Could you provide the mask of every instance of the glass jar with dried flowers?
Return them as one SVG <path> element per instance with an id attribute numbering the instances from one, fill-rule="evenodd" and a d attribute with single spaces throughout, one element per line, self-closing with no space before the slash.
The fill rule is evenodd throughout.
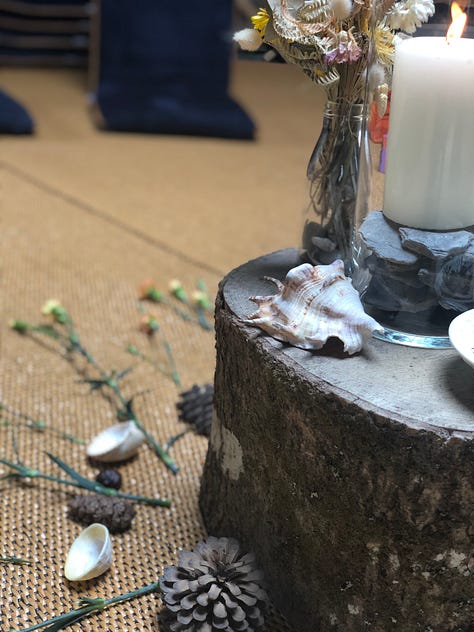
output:
<path id="1" fill-rule="evenodd" d="M 253 29 L 244 29 L 235 34 L 234 38 L 244 50 L 257 50 L 263 42 L 274 48 L 287 62 L 295 64 L 317 85 L 326 90 L 327 100 L 321 133 L 309 162 L 307 173 L 310 185 L 310 200 L 303 232 L 303 257 L 314 263 L 328 263 L 341 257 L 350 271 L 352 237 L 359 178 L 361 147 L 365 142 L 366 121 L 369 101 L 374 99 L 382 116 L 386 107 L 395 45 L 400 30 L 411 34 L 434 13 L 433 0 L 268 0 L 252 19 Z M 369 159 L 365 151 L 363 159 Z"/>

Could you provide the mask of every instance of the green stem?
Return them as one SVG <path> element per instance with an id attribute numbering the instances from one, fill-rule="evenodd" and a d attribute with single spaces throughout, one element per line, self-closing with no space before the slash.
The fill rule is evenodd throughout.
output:
<path id="1" fill-rule="evenodd" d="M 60 323 L 66 327 L 68 334 L 67 338 L 57 332 L 54 328 L 32 325 L 24 321 L 13 321 L 10 325 L 12 328 L 21 333 L 25 333 L 29 330 L 41 332 L 52 336 L 57 339 L 61 339 L 67 343 L 68 348 L 72 351 L 76 351 L 81 354 L 90 365 L 99 373 L 104 385 L 109 387 L 113 391 L 123 408 L 127 408 L 127 403 L 119 387 L 117 380 L 114 379 L 113 375 L 108 375 L 102 368 L 95 359 L 82 344 L 78 334 L 74 327 L 72 319 L 67 315 L 65 320 Z M 157 455 L 170 470 L 176 474 L 179 469 L 173 460 L 148 432 L 139 420 L 135 417 L 132 419 L 145 436 L 147 441 Z M 176 372 L 174 372 L 174 379 L 176 379 Z"/>
<path id="2" fill-rule="evenodd" d="M 131 419 L 139 429 L 144 434 L 149 445 L 153 448 L 155 452 L 167 467 L 175 474 L 180 470 L 172 458 L 154 439 L 143 426 L 139 420 L 135 417 L 136 418 Z"/>
<path id="3" fill-rule="evenodd" d="M 178 315 L 184 320 L 195 324 L 199 324 L 199 320 L 190 313 L 182 309 L 175 305 L 165 296 L 161 296 L 160 300 L 153 300 L 152 296 L 147 298 L 156 303 L 160 304 L 164 304 L 169 307 Z M 138 310 L 142 313 L 145 311 L 139 302 Z"/>
<path id="4" fill-rule="evenodd" d="M 0 462 L 16 471 L 18 476 L 22 478 L 38 478 L 65 485 L 83 489 L 107 496 L 112 496 L 122 498 L 136 502 L 153 506 L 171 507 L 171 503 L 169 500 L 144 497 L 120 492 L 117 490 L 100 485 L 91 481 L 86 483 L 77 482 L 42 473 L 36 470 L 28 468 L 20 464 L 14 464 L 0 457 Z"/>
<path id="5" fill-rule="evenodd" d="M 0 559 L 0 563 L 9 563 L 21 565 L 31 565 L 33 562 L 30 560 L 25 559 L 14 556 L 1 556 Z"/>
<path id="6" fill-rule="evenodd" d="M 36 430 L 41 432 L 46 430 L 72 442 L 83 445 L 85 443 L 83 439 L 76 437 L 71 434 L 57 429 L 48 425 L 43 421 L 34 419 L 27 415 L 10 407 L 0 403 L 0 409 L 24 421 L 23 425 L 31 429 Z"/>
<path id="7" fill-rule="evenodd" d="M 206 318 L 205 313 L 201 306 L 192 304 L 187 295 L 179 293 L 173 293 L 176 299 L 183 303 L 191 310 L 197 315 L 197 321 L 200 326 L 204 329 L 208 331 L 213 329 L 212 325 L 208 322 Z"/>
<path id="8" fill-rule="evenodd" d="M 77 349 L 90 364 L 96 369 L 106 385 L 113 391 L 121 405 L 125 410 L 127 407 L 127 403 L 121 391 L 117 381 L 110 377 L 100 366 L 86 349 L 82 345 L 78 340 L 76 346 Z M 179 469 L 176 465 L 171 457 L 169 456 L 144 427 L 142 423 L 134 415 L 132 420 L 145 436 L 148 443 L 163 462 L 175 475 Z"/>
<path id="9" fill-rule="evenodd" d="M 160 331 L 162 341 L 169 363 L 171 367 L 171 377 L 173 381 L 178 387 L 182 386 L 176 363 L 172 351 L 170 344 Z"/>
<path id="10" fill-rule="evenodd" d="M 198 306 L 194 308 L 197 314 L 198 320 L 198 321 L 202 328 L 208 331 L 212 330 L 213 326 L 209 323 L 205 315 L 205 312 L 203 308 L 199 306 Z"/>
<path id="11" fill-rule="evenodd" d="M 191 431 L 189 429 L 182 432 L 171 437 L 170 437 L 164 446 L 164 449 L 168 452 L 174 444 L 186 434 Z"/>
<path id="12" fill-rule="evenodd" d="M 169 300 L 165 299 L 163 302 L 170 306 L 175 313 L 179 315 L 182 319 L 189 322 L 193 322 L 196 324 L 200 324 L 198 319 L 194 318 L 193 315 L 186 311 L 181 309 L 175 305 L 172 304 Z"/>
<path id="13" fill-rule="evenodd" d="M 95 611 L 100 611 L 112 606 L 150 593 L 155 592 L 159 589 L 159 581 L 142 587 L 134 591 L 128 592 L 105 600 L 101 598 L 92 599 L 86 598 L 81 599 L 80 603 L 86 604 L 81 607 L 26 628 L 11 630 L 11 632 L 33 632 L 36 630 L 50 626 L 50 632 L 56 632 L 74 623 L 78 622 Z"/>
<path id="14" fill-rule="evenodd" d="M 129 345 L 126 349 L 127 352 L 134 356 L 139 358 L 144 361 L 150 364 L 155 368 L 168 377 L 169 377 L 175 381 L 175 379 L 173 371 L 170 371 L 163 365 L 149 356 L 140 351 L 137 347 L 133 345 Z"/>

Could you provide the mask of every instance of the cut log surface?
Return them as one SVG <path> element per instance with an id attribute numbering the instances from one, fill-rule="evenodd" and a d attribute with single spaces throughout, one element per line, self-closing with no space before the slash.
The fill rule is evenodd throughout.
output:
<path id="1" fill-rule="evenodd" d="M 216 305 L 216 365 L 213 427 L 201 486 L 200 505 L 209 533 L 236 537 L 255 551 L 266 574 L 270 593 L 296 632 L 392 632 L 469 632 L 474 620 L 473 558 L 474 526 L 474 371 L 452 350 L 428 350 L 405 347 L 371 339 L 361 353 L 346 358 L 335 343 L 316 353 L 290 347 L 241 322 L 256 310 L 249 296 L 274 294 L 276 288 L 262 277 L 284 278 L 289 269 L 299 264 L 297 250 L 285 250 L 258 258 L 231 272 L 221 283 Z"/>

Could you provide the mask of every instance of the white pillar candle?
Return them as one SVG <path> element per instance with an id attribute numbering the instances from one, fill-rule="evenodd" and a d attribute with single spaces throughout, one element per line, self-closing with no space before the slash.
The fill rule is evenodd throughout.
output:
<path id="1" fill-rule="evenodd" d="M 421 37 L 403 41 L 396 48 L 393 79 L 387 152 L 383 213 L 391 220 L 410 227 L 431 230 L 446 230 L 463 228 L 474 225 L 474 40 L 460 39 L 448 44 L 444 38 Z"/>

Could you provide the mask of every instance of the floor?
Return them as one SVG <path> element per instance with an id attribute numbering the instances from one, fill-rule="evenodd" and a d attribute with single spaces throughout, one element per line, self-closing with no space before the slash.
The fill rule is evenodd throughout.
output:
<path id="1" fill-rule="evenodd" d="M 234 61 L 231 91 L 258 124 L 258 139 L 252 142 L 196 138 L 109 133 L 96 130 L 88 111 L 85 75 L 81 71 L 1 69 L 0 85 L 29 109 L 37 124 L 35 136 L 0 138 L 2 297 L 0 305 L 0 405 L 46 424 L 46 429 L 35 432 L 25 419 L 3 409 L 0 430 L 0 457 L 54 476 L 60 473 L 45 452 L 55 454 L 91 481 L 97 472 L 85 456 L 84 446 L 65 439 L 61 433 L 70 432 L 87 442 L 101 430 L 115 422 L 117 410 L 99 389 L 91 393 L 84 379 L 98 377 L 92 366 L 73 355 L 62 352 L 57 340 L 38 334 L 21 336 L 7 325 L 13 319 L 45 324 L 39 308 L 49 299 L 59 299 L 71 315 L 83 343 L 106 371 L 134 368 L 121 381 L 126 398 L 133 398 L 136 414 L 161 444 L 186 427 L 178 421 L 175 406 L 180 390 L 214 379 L 214 334 L 179 316 L 177 302 L 159 305 L 140 304 L 139 309 L 156 317 L 161 330 L 152 338 L 140 332 L 137 285 L 151 276 L 166 295 L 169 280 L 177 278 L 190 293 L 199 278 L 205 282 L 212 298 L 222 277 L 233 268 L 264 253 L 299 244 L 306 195 L 305 167 L 319 130 L 324 98 L 295 68 L 278 64 Z M 139 505 L 131 531 L 113 537 L 114 565 L 104 577 L 75 585 L 63 578 L 65 553 L 82 528 L 68 517 L 69 488 L 50 481 L 0 479 L 3 510 L 0 520 L 0 556 L 27 557 L 31 565 L 0 564 L 0 629 L 21 629 L 75 607 L 79 595 L 110 597 L 156 581 L 165 566 L 176 563 L 179 548 L 191 548 L 207 535 L 198 508 L 199 480 L 207 448 L 207 439 L 188 432 L 171 450 L 181 471 L 174 477 L 147 446 L 120 468 L 126 492 L 173 499 L 169 509 Z M 160 600 L 153 594 L 89 617 L 81 625 L 84 632 L 156 630 Z M 171 348 L 180 383 L 175 383 L 155 365 L 169 363 Z M 273 609 L 266 626 L 273 632 L 289 630 Z M 125 350 L 131 343 L 141 350 L 145 359 L 130 356 Z M 8 475 L 9 467 L 1 464 L 0 477 Z"/>
<path id="2" fill-rule="evenodd" d="M 231 141 L 216 139 L 97 132 L 88 111 L 85 76 L 81 71 L 49 70 L 1 70 L 1 85 L 25 105 L 36 120 L 37 131 L 34 137 L 3 137 L 1 159 L 4 172 L 35 187 L 40 196 L 67 197 L 73 204 L 131 231 L 144 235 L 166 250 L 172 250 L 220 276 L 239 264 L 264 252 L 298 244 L 306 195 L 304 175 L 307 161 L 319 132 L 323 93 L 309 83 L 295 67 L 240 60 L 234 64 L 232 94 L 247 110 L 258 126 L 257 141 Z"/>

